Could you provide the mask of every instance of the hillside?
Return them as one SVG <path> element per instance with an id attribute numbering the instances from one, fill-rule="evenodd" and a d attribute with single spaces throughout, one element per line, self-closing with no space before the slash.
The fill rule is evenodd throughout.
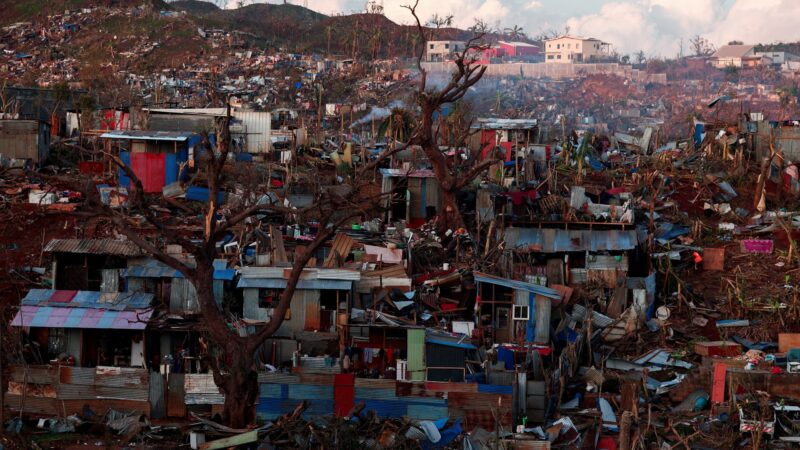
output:
<path id="1" fill-rule="evenodd" d="M 169 3 L 169 5 L 172 9 L 180 11 L 185 11 L 188 13 L 198 16 L 207 15 L 220 11 L 219 7 L 213 3 L 199 0 L 180 0 Z"/>

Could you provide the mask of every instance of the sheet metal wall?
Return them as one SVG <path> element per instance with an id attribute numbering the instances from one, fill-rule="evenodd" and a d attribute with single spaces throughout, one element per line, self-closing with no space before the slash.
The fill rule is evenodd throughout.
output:
<path id="1" fill-rule="evenodd" d="M 242 123 L 246 132 L 246 139 L 245 151 L 249 153 L 266 153 L 270 151 L 271 147 L 271 112 L 241 111 L 234 111 L 233 116 Z"/>
<path id="2" fill-rule="evenodd" d="M 30 159 L 35 162 L 39 162 L 46 157 L 46 152 L 41 148 L 48 144 L 40 145 L 41 134 L 47 135 L 47 133 L 40 133 L 38 122 L 33 120 L 0 120 L 0 154 L 10 158 Z"/>
<path id="3" fill-rule="evenodd" d="M 45 384 L 55 386 L 56 398 L 38 397 L 30 393 L 25 396 L 10 394 L 5 395 L 5 406 L 16 411 L 23 409 L 27 413 L 36 413 L 49 415 L 66 414 L 81 414 L 86 404 L 97 414 L 103 414 L 108 408 L 125 409 L 135 409 L 149 416 L 151 412 L 149 394 L 149 373 L 143 369 L 107 367 L 85 368 L 61 366 L 57 368 L 51 367 L 25 367 L 17 366 L 12 368 L 10 380 L 18 383 Z"/>

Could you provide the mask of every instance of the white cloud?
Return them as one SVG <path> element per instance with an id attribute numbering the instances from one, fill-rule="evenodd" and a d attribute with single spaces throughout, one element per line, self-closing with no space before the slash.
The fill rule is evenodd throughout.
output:
<path id="1" fill-rule="evenodd" d="M 573 33 L 587 35 L 609 42 L 621 53 L 632 53 L 641 49 L 651 55 L 672 57 L 678 53 L 681 39 L 685 40 L 683 49 L 687 52 L 688 40 L 693 36 L 699 34 L 707 38 L 718 47 L 732 40 L 738 40 L 748 43 L 768 43 L 778 41 L 795 41 L 800 39 L 795 18 L 800 16 L 800 3 L 796 0 L 733 0 L 728 7 L 725 0 L 616 0 L 603 5 L 598 12 L 569 18 L 566 22 Z"/>
<path id="2" fill-rule="evenodd" d="M 800 33 L 797 26 L 797 17 L 800 17 L 800 3 L 796 0 L 737 0 L 732 6 L 724 19 L 720 21 L 719 25 L 710 30 L 707 35 L 711 40 L 719 45 L 735 40 L 752 43 L 794 42 L 800 40 Z"/>
<path id="3" fill-rule="evenodd" d="M 453 15 L 453 25 L 458 27 L 465 28 L 472 26 L 477 18 L 493 25 L 498 21 L 505 23 L 511 11 L 509 6 L 512 2 L 504 0 L 420 0 L 417 9 L 417 14 L 423 23 L 435 14 L 442 16 Z M 399 23 L 411 23 L 413 18 L 408 9 L 404 8 L 403 5 L 413 4 L 414 0 L 391 0 L 384 3 L 385 13 L 387 17 Z"/>
<path id="4" fill-rule="evenodd" d="M 538 0 L 533 0 L 524 7 L 527 9 L 538 9 L 543 7 L 544 6 L 542 2 Z"/>

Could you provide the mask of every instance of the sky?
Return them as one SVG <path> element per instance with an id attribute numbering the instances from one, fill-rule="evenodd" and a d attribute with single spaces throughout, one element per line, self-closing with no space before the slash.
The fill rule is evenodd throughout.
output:
<path id="1" fill-rule="evenodd" d="M 497 28 L 521 26 L 528 35 L 535 35 L 551 30 L 563 33 L 568 27 L 571 34 L 597 38 L 612 44 L 613 49 L 623 54 L 632 54 L 641 50 L 651 57 L 674 57 L 680 53 L 682 38 L 684 54 L 689 54 L 689 39 L 698 33 L 718 47 L 734 40 L 750 43 L 800 42 L 800 27 L 796 26 L 800 11 L 800 0 L 419 0 L 418 10 L 423 21 L 434 14 L 454 16 L 455 26 L 467 28 L 478 18 Z M 326 14 L 347 13 L 365 10 L 366 0 L 306 0 L 309 8 Z M 407 10 L 401 6 L 414 0 L 383 0 L 386 16 L 398 23 L 410 23 L 412 18 Z M 305 0 L 289 0 L 289 2 L 302 5 Z M 275 4 L 283 1 L 268 0 Z"/>

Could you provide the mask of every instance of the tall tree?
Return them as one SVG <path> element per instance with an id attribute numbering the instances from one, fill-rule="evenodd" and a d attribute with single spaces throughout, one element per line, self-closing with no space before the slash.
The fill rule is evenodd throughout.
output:
<path id="1" fill-rule="evenodd" d="M 486 71 L 487 67 L 475 63 L 474 54 L 489 47 L 483 43 L 484 33 L 478 33 L 468 40 L 463 50 L 456 55 L 453 71 L 443 87 L 439 88 L 428 85 L 428 74 L 421 64 L 428 35 L 416 12 L 419 0 L 413 5 L 403 5 L 413 16 L 423 42 L 422 50 L 417 56 L 417 68 L 420 74 L 416 98 L 419 114 L 416 127 L 408 144 L 420 147 L 428 159 L 439 184 L 442 200 L 444 224 L 453 229 L 466 226 L 457 201 L 458 192 L 497 161 L 492 157 L 480 160 L 481 152 L 462 149 L 460 156 L 450 157 L 439 148 L 440 129 L 434 125 L 434 116 L 445 106 L 459 101 L 478 83 Z M 463 142 L 470 131 L 468 127 L 461 131 L 462 137 L 456 140 Z"/>
<path id="2" fill-rule="evenodd" d="M 331 37 L 333 33 L 333 32 L 337 30 L 335 23 L 331 22 L 325 28 L 327 39 L 327 55 L 330 56 L 331 54 Z"/>
<path id="3" fill-rule="evenodd" d="M 512 26 L 504 29 L 505 34 L 512 40 L 516 40 L 527 37 L 525 33 L 523 28 L 517 25 Z"/>

